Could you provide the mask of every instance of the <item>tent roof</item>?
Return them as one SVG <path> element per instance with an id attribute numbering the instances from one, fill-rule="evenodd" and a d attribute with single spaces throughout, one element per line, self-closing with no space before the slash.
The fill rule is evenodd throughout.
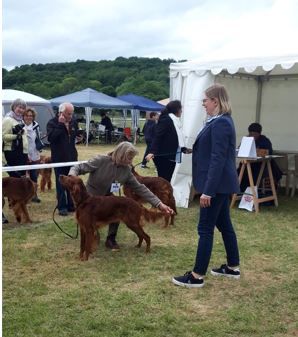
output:
<path id="1" fill-rule="evenodd" d="M 165 106 L 170 102 L 170 98 L 166 98 L 158 101 L 156 102 Z"/>
<path id="2" fill-rule="evenodd" d="M 3 89 L 2 92 L 2 104 L 11 104 L 14 100 L 18 98 L 23 99 L 28 105 L 32 104 L 36 105 L 43 104 L 41 105 L 50 104 L 50 101 L 47 100 L 35 95 L 25 92 L 17 90 L 9 89 Z"/>
<path id="3" fill-rule="evenodd" d="M 225 70 L 231 74 L 239 73 L 243 74 L 264 75 L 285 75 L 298 74 L 298 55 L 293 55 L 291 56 L 269 57 L 265 57 L 241 59 L 237 59 L 221 60 L 204 62 L 195 60 L 186 62 L 176 63 L 172 63 L 170 66 L 170 77 L 176 77 L 179 71 L 183 74 L 181 75 L 186 77 L 189 72 L 194 71 L 200 75 L 207 71 L 211 71 L 212 74 L 216 75 Z"/>
<path id="4" fill-rule="evenodd" d="M 83 107 L 91 107 L 103 108 L 126 109 L 131 109 L 132 105 L 128 103 L 117 98 L 112 97 L 102 93 L 90 88 L 86 88 L 86 89 L 51 99 L 51 103 L 53 106 L 58 105 L 65 102 L 71 102 L 74 106 Z"/>
<path id="5" fill-rule="evenodd" d="M 144 111 L 160 111 L 164 109 L 164 106 L 156 102 L 145 97 L 136 95 L 131 93 L 128 93 L 130 94 L 119 96 L 117 97 L 122 100 L 123 100 L 132 104 L 133 104 L 134 109 L 136 109 Z"/>

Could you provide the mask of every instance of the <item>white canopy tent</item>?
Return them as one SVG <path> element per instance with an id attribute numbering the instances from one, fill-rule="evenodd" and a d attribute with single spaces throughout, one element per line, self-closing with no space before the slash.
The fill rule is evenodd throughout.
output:
<path id="1" fill-rule="evenodd" d="M 187 145 L 191 148 L 206 116 L 205 110 L 202 106 L 202 101 L 204 94 L 204 90 L 214 83 L 222 83 L 227 88 L 232 104 L 232 116 L 235 123 L 238 145 L 247 132 L 248 125 L 253 122 L 259 122 L 263 127 L 263 133 L 271 139 L 275 150 L 298 152 L 298 106 L 297 102 L 298 88 L 298 56 L 286 56 L 266 58 L 243 59 L 208 62 L 203 63 L 196 61 L 170 64 L 170 99 L 181 99 L 183 107 L 182 122 Z M 173 186 L 175 198 L 178 206 L 183 207 L 188 207 L 189 200 L 192 183 L 191 170 L 191 155 L 184 155 L 182 163 L 177 165 L 171 182 Z"/>

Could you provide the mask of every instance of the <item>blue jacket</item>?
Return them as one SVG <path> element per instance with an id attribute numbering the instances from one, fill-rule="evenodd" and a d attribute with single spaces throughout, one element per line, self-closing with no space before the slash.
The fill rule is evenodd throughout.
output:
<path id="1" fill-rule="evenodd" d="M 199 134 L 193 146 L 192 168 L 193 176 L 193 185 L 198 192 L 213 197 L 218 193 L 229 194 L 240 192 L 239 188 L 238 177 L 236 169 L 235 160 L 236 138 L 233 120 L 229 114 L 224 114 L 219 117 L 206 124 L 206 125 Z"/>
<path id="2" fill-rule="evenodd" d="M 156 124 L 155 120 L 147 120 L 144 125 L 143 130 L 143 131 L 145 138 L 146 143 L 151 143 L 153 141 L 154 137 Z"/>

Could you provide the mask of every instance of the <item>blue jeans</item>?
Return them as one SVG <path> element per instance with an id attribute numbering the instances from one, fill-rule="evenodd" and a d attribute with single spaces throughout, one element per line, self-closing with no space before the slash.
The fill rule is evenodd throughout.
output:
<path id="1" fill-rule="evenodd" d="M 211 206 L 206 208 L 200 208 L 200 215 L 198 228 L 199 239 L 195 264 L 193 271 L 201 275 L 205 275 L 208 267 L 212 251 L 214 231 L 215 225 L 221 233 L 223 240 L 227 256 L 227 264 L 231 267 L 239 265 L 239 253 L 238 248 L 237 239 L 230 217 L 230 213 L 229 206 L 230 202 L 228 194 L 218 194 L 211 199 Z"/>
<path id="2" fill-rule="evenodd" d="M 59 211 L 64 210 L 69 210 L 69 211 L 74 209 L 74 205 L 71 197 L 69 191 L 65 190 L 59 181 L 59 176 L 62 175 L 68 175 L 70 168 L 71 167 L 56 167 L 58 168 L 54 168 L 55 173 L 56 185 L 56 194 L 57 198 L 58 208 Z"/>

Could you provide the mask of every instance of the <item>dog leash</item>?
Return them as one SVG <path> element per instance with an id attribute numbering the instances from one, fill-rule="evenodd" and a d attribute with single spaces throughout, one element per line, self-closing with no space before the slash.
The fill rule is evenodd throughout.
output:
<path id="1" fill-rule="evenodd" d="M 184 152 L 180 151 L 179 152 L 171 153 L 159 154 L 153 156 L 155 157 L 160 157 L 172 155 L 182 153 Z M 142 161 L 132 166 L 134 168 L 142 164 L 144 162 Z"/>
<path id="2" fill-rule="evenodd" d="M 60 230 L 60 231 L 72 239 L 77 239 L 78 237 L 78 222 L 77 225 L 77 229 L 76 236 L 73 236 L 64 231 L 55 220 L 55 213 L 58 208 L 58 204 L 57 204 L 53 212 L 53 218 L 52 216 L 53 221 L 55 224 Z"/>

